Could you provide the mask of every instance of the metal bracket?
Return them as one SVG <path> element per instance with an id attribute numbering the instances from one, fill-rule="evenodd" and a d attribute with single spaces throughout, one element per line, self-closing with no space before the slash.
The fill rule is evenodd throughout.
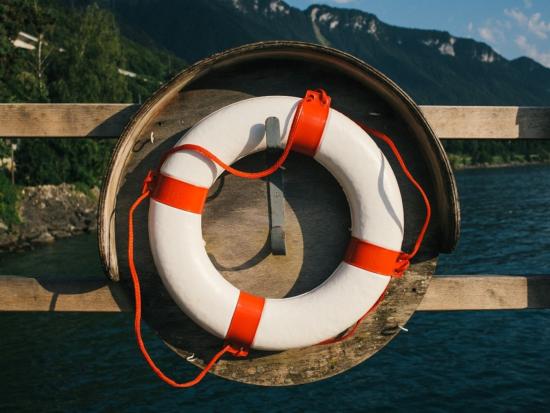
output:
<path id="1" fill-rule="evenodd" d="M 268 196 L 270 220 L 270 242 L 271 250 L 273 255 L 286 255 L 286 251 L 284 227 L 284 209 L 285 205 L 284 190 L 284 178 L 283 171 L 281 168 L 268 177 Z M 278 159 L 278 150 L 281 140 L 280 127 L 278 118 L 274 117 L 268 117 L 265 122 L 265 126 L 267 146 L 267 161 L 270 166 Z"/>

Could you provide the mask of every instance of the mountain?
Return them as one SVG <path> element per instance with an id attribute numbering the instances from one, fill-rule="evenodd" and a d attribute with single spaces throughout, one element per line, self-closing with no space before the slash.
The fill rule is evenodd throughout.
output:
<path id="1" fill-rule="evenodd" d="M 192 62 L 216 52 L 243 44 L 262 40 L 291 39 L 319 43 L 347 51 L 369 63 L 388 75 L 420 103 L 429 104 L 496 105 L 550 105 L 550 89 L 550 82 L 550 70 L 527 58 L 507 60 L 486 44 L 441 31 L 412 29 L 393 26 L 383 22 L 374 15 L 360 10 L 337 8 L 315 4 L 304 10 L 297 9 L 279 0 L 104 0 L 99 3 L 112 10 L 124 34 L 134 40 L 149 39 L 157 45 L 174 53 L 185 61 Z"/>

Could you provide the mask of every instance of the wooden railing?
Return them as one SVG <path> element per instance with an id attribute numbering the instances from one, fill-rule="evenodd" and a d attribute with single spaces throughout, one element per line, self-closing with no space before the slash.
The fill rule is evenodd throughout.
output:
<path id="1" fill-rule="evenodd" d="M 131 104 L 0 104 L 0 137 L 7 138 L 117 138 L 132 114 L 136 112 L 139 106 Z M 550 139 L 550 107 L 526 107 L 420 106 L 436 135 L 441 139 Z"/>
<path id="2" fill-rule="evenodd" d="M 117 138 L 133 113 L 138 109 L 138 105 L 118 104 L 0 104 L 0 138 Z M 524 309 L 533 308 L 550 308 L 550 275 L 529 276 L 509 275 L 465 276 L 433 277 L 427 292 L 418 310 L 423 311 Z M 108 312 L 131 311 L 131 304 L 120 285 L 102 279 L 44 280 L 26 277 L 0 276 L 0 311 L 43 311 Z M 420 106 L 439 139 L 550 139 L 550 108 L 534 107 L 477 107 L 455 106 Z"/>

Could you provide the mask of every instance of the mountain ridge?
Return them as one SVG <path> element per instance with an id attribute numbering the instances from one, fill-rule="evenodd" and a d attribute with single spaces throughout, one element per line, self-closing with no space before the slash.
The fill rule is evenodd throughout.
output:
<path id="1" fill-rule="evenodd" d="M 385 73 L 408 92 L 414 99 L 423 104 L 504 105 L 550 105 L 550 91 L 539 85 L 550 84 L 550 70 L 526 57 L 512 60 L 506 59 L 485 43 L 452 35 L 446 31 L 405 28 L 383 22 L 376 15 L 361 10 L 319 5 L 312 5 L 303 10 L 291 6 L 281 0 L 188 0 L 184 2 L 172 0 L 103 0 L 102 4 L 111 9 L 122 26 L 137 28 L 161 47 L 169 50 L 187 62 L 192 62 L 226 49 L 247 43 L 266 40 L 297 40 L 323 44 L 351 53 Z"/>

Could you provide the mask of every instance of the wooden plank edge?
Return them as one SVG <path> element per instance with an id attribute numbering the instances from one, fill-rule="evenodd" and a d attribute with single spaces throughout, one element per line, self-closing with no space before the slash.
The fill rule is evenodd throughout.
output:
<path id="1" fill-rule="evenodd" d="M 522 107 L 492 106 L 427 106 L 419 106 L 436 135 L 441 139 L 550 139 L 550 107 Z"/>
<path id="2" fill-rule="evenodd" d="M 136 104 L 16 104 L 2 103 L 0 107 L 0 138 L 117 138 L 131 117 L 140 106 Z M 420 105 L 421 109 L 435 133 L 441 139 L 550 139 L 550 107 L 463 106 L 442 106 Z"/>
<path id="3" fill-rule="evenodd" d="M 537 309 L 550 308 L 550 274 L 539 276 L 437 276 L 432 278 L 427 292 L 417 311 L 504 310 Z M 28 277 L 0 276 L 0 312 L 124 312 L 133 311 L 133 305 L 124 288 L 120 284 L 96 279 L 70 280 L 42 280 Z"/>
<path id="4" fill-rule="evenodd" d="M 79 103 L 69 104 L 5 104 L 0 104 L 0 137 L 5 138 L 94 138 L 99 139 L 118 138 L 127 123 L 140 106 L 136 104 L 83 104 Z"/>

